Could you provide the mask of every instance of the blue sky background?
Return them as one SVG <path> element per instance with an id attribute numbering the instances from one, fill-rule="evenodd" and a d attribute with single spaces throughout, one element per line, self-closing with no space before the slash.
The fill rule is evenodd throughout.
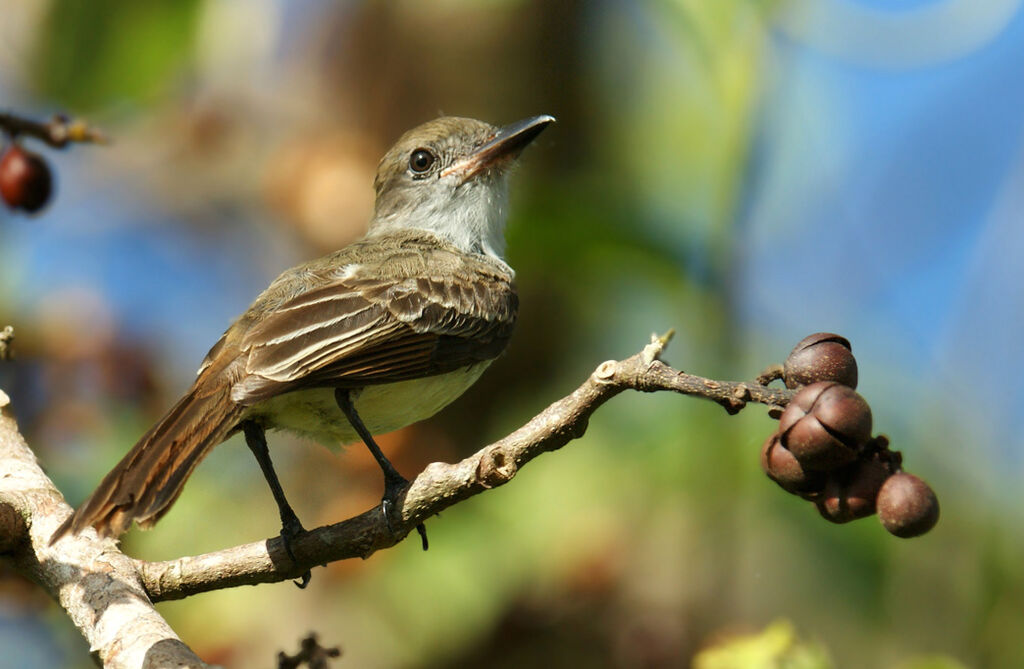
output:
<path id="1" fill-rule="evenodd" d="M 741 221 L 742 265 L 750 270 L 741 290 L 746 316 L 756 332 L 789 330 L 798 324 L 830 323 L 853 340 L 862 361 L 892 361 L 891 370 L 931 391 L 915 403 L 942 402 L 962 410 L 961 420 L 981 424 L 981 441 L 964 447 L 993 449 L 1001 465 L 1018 472 L 1022 461 L 1022 388 L 1018 381 L 1024 365 L 1020 340 L 1024 302 L 1021 284 L 1024 97 L 1024 14 L 1018 7 L 1003 27 L 968 53 L 912 66 L 866 64 L 815 48 L 821 34 L 804 40 L 782 29 L 773 32 L 774 77 L 767 89 Z M 759 282 L 754 270 L 776 268 L 771 285 Z M 798 309 L 772 298 L 780 292 L 795 297 Z M 897 3 L 904 11 L 943 3 Z"/>

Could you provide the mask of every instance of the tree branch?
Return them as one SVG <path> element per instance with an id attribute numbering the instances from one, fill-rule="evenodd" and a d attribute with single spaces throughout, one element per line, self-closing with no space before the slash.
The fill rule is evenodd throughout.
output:
<path id="1" fill-rule="evenodd" d="M 6 395 L 0 392 L 0 553 L 28 577 L 42 585 L 62 606 L 106 667 L 135 669 L 146 666 L 202 667 L 206 666 L 177 636 L 147 598 L 132 560 L 119 551 L 113 540 L 99 540 L 95 535 L 70 537 L 52 548 L 47 544 L 53 532 L 71 512 L 60 493 L 39 466 L 34 455 L 19 432 Z"/>
<path id="2" fill-rule="evenodd" d="M 56 115 L 49 121 L 44 123 L 25 118 L 11 113 L 0 112 L 0 128 L 12 137 L 23 135 L 31 136 L 41 140 L 50 146 L 56 148 L 63 148 L 72 142 L 89 143 L 106 143 L 110 140 L 99 130 L 90 126 L 86 122 L 79 119 L 71 119 L 63 115 Z"/>
<path id="3" fill-rule="evenodd" d="M 510 481 L 521 467 L 544 452 L 555 450 L 585 433 L 590 416 L 605 402 L 627 389 L 645 392 L 669 391 L 709 399 L 723 406 L 732 415 L 751 402 L 763 403 L 776 410 L 786 405 L 796 392 L 750 382 L 721 382 L 677 371 L 658 359 L 670 335 L 654 339 L 643 351 L 625 360 L 603 362 L 578 389 L 563 399 L 556 401 L 518 430 L 456 464 L 432 463 L 408 487 L 390 524 L 390 532 L 378 507 L 342 522 L 303 533 L 292 544 L 298 565 L 289 559 L 278 537 L 211 553 L 162 562 L 135 561 L 143 586 L 153 601 L 171 600 L 223 588 L 297 578 L 311 567 L 353 557 L 367 557 L 402 540 L 417 524 L 465 499 Z"/>

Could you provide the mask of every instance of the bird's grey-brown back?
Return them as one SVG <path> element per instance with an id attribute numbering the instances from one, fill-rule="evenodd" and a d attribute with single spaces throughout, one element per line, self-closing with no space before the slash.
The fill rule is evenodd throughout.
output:
<path id="1" fill-rule="evenodd" d="M 480 253 L 501 259 L 505 253 L 504 230 L 508 208 L 508 162 L 494 164 L 468 178 L 465 171 L 457 168 L 477 149 L 495 137 L 500 128 L 478 120 L 458 117 L 442 117 L 425 123 L 405 133 L 380 161 L 375 181 L 376 201 L 374 216 L 370 226 L 369 237 L 401 228 L 415 227 L 430 231 L 453 244 L 465 253 Z M 429 152 L 435 160 L 425 172 L 417 173 L 410 167 L 410 156 L 419 149 Z"/>

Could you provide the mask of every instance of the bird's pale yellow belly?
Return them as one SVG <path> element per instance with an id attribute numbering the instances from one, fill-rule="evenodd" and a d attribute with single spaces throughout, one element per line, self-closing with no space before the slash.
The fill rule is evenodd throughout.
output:
<path id="1" fill-rule="evenodd" d="M 475 382 L 491 362 L 487 361 L 445 374 L 389 384 L 369 386 L 354 393 L 354 406 L 362 421 L 373 434 L 387 433 L 429 417 L 456 399 Z M 360 439 L 336 403 L 333 388 L 317 388 L 288 393 L 274 397 L 251 408 L 246 417 L 257 419 L 269 429 L 285 430 L 315 441 L 333 449 Z"/>

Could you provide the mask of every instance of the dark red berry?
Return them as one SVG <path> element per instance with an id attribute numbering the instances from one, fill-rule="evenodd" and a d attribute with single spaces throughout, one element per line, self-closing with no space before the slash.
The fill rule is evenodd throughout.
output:
<path id="1" fill-rule="evenodd" d="M 905 538 L 915 537 L 925 533 L 934 527 L 939 518 L 939 504 L 936 496 L 928 484 L 914 475 L 904 472 L 899 472 L 888 478 L 879 491 L 876 504 L 880 520 L 887 531 L 898 537 Z"/>
<path id="2" fill-rule="evenodd" d="M 830 471 L 852 462 L 869 439 L 872 424 L 870 408 L 860 395 L 851 389 L 835 382 L 818 382 L 802 388 L 789 404 L 780 418 L 779 430 L 782 445 L 792 453 L 804 468 L 812 470 Z"/>
<path id="3" fill-rule="evenodd" d="M 793 389 L 821 381 L 834 381 L 851 388 L 856 388 L 858 379 L 858 369 L 849 341 L 840 335 L 829 333 L 816 333 L 801 340 L 788 356 L 784 364 L 783 376 L 786 386 Z"/>
<path id="4" fill-rule="evenodd" d="M 0 196 L 10 207 L 30 212 L 36 212 L 48 202 L 52 191 L 53 180 L 50 168 L 42 157 L 21 147 L 17 144 L 11 144 L 0 157 Z"/>

